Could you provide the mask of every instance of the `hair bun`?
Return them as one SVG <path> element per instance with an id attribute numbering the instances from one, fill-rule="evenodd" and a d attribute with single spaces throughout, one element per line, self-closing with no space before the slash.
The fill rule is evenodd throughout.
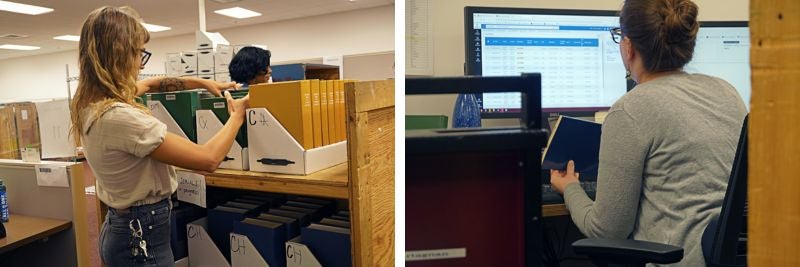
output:
<path id="1" fill-rule="evenodd" d="M 656 72 L 675 70 L 680 68 L 690 61 L 693 55 L 699 24 L 696 20 L 698 9 L 697 5 L 689 0 L 629 0 L 624 2 L 620 17 L 620 26 L 625 30 L 625 34 L 630 40 L 635 50 L 642 54 L 643 62 L 647 71 Z"/>
<path id="2" fill-rule="evenodd" d="M 668 44 L 680 44 L 690 42 L 695 39 L 699 26 L 697 22 L 698 7 L 695 3 L 689 0 L 664 0 L 665 7 L 662 15 L 664 19 L 663 25 L 660 33 L 662 41 Z"/>

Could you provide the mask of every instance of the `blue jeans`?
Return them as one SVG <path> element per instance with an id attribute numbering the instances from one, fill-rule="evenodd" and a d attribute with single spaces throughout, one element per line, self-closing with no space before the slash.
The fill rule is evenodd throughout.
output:
<path id="1" fill-rule="evenodd" d="M 131 207 L 125 210 L 117 210 L 110 207 L 100 233 L 99 240 L 100 255 L 102 260 L 108 267 L 128 266 L 146 266 L 151 267 L 174 266 L 174 260 L 170 245 L 170 214 L 172 205 L 168 198 L 157 203 Z"/>

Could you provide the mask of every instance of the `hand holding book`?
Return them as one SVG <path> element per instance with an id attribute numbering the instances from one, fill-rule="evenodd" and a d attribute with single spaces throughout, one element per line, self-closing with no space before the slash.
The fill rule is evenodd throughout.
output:
<path id="1" fill-rule="evenodd" d="M 596 179 L 598 171 L 599 161 L 599 155 L 602 125 L 598 123 L 562 116 L 560 116 L 556 124 L 553 128 L 553 133 L 543 154 L 542 163 L 542 169 L 547 170 L 551 170 L 551 184 L 557 191 L 562 193 L 568 183 L 573 181 L 577 182 L 578 177 L 577 172 L 581 173 L 585 180 L 591 180 Z M 574 173 L 574 179 L 557 181 L 559 177 L 563 178 L 565 177 L 569 178 L 573 176 Z"/>
<path id="2" fill-rule="evenodd" d="M 565 170 L 550 169 L 550 182 L 552 187 L 557 191 L 562 194 L 567 186 L 572 183 L 578 183 L 580 174 L 575 171 L 575 165 L 574 161 L 570 160 L 568 162 Z"/>

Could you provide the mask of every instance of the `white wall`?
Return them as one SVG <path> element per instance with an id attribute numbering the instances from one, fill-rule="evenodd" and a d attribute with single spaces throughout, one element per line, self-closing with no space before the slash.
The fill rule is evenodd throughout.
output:
<path id="1" fill-rule="evenodd" d="M 531 8 L 574 9 L 609 10 L 619 10 L 624 2 L 620 0 L 539 0 L 535 1 L 525 0 L 453 0 L 441 1 L 431 0 L 432 10 L 429 20 L 433 23 L 434 39 L 434 76 L 452 76 L 463 75 L 464 51 L 463 36 L 464 18 L 464 6 L 524 7 Z M 699 7 L 699 20 L 749 20 L 749 2 L 745 0 L 695 0 Z M 435 96 L 418 96 L 406 97 L 406 114 L 436 114 L 451 117 L 455 100 L 455 95 L 439 95 Z M 518 120 L 502 119 L 504 120 L 494 119 L 490 120 L 482 120 L 483 126 L 501 126 L 518 124 Z"/>
<path id="2" fill-rule="evenodd" d="M 231 44 L 260 44 L 267 45 L 273 54 L 273 62 L 321 57 L 331 55 L 346 55 L 388 51 L 394 50 L 394 5 L 379 7 L 291 20 L 252 25 L 219 30 Z M 65 64 L 69 64 L 71 76 L 78 76 L 77 50 L 49 54 L 0 60 L 0 102 L 30 99 L 60 97 L 66 97 Z M 195 34 L 188 34 L 151 40 L 145 47 L 153 54 L 142 73 L 157 74 L 165 74 L 164 61 L 166 53 L 195 50 Z M 78 83 L 72 82 L 73 91 Z"/>

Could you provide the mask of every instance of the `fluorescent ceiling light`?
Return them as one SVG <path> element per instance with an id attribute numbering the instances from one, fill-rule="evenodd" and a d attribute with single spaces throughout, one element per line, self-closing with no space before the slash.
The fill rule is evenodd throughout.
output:
<path id="1" fill-rule="evenodd" d="M 214 13 L 236 18 L 241 19 L 259 16 L 263 15 L 262 14 L 257 12 L 242 8 L 238 7 L 232 7 L 234 8 L 230 8 L 218 10 L 214 11 Z"/>
<path id="2" fill-rule="evenodd" d="M 79 41 L 80 37 L 76 35 L 63 35 L 59 36 L 53 37 L 53 39 L 67 41 L 75 41 L 75 42 Z"/>
<path id="3" fill-rule="evenodd" d="M 18 3 L 7 1 L 0 1 L 0 10 L 31 15 L 37 15 L 46 13 L 54 11 L 54 9 L 50 8 L 31 5 Z"/>
<path id="4" fill-rule="evenodd" d="M 32 46 L 19 45 L 7 44 L 2 44 L 4 45 L 0 45 L 0 49 L 20 50 L 36 50 L 40 49 L 40 47 Z"/>
<path id="5" fill-rule="evenodd" d="M 143 26 L 150 32 L 159 32 L 169 30 L 172 28 L 164 26 L 163 26 L 145 23 L 142 23 Z"/>

